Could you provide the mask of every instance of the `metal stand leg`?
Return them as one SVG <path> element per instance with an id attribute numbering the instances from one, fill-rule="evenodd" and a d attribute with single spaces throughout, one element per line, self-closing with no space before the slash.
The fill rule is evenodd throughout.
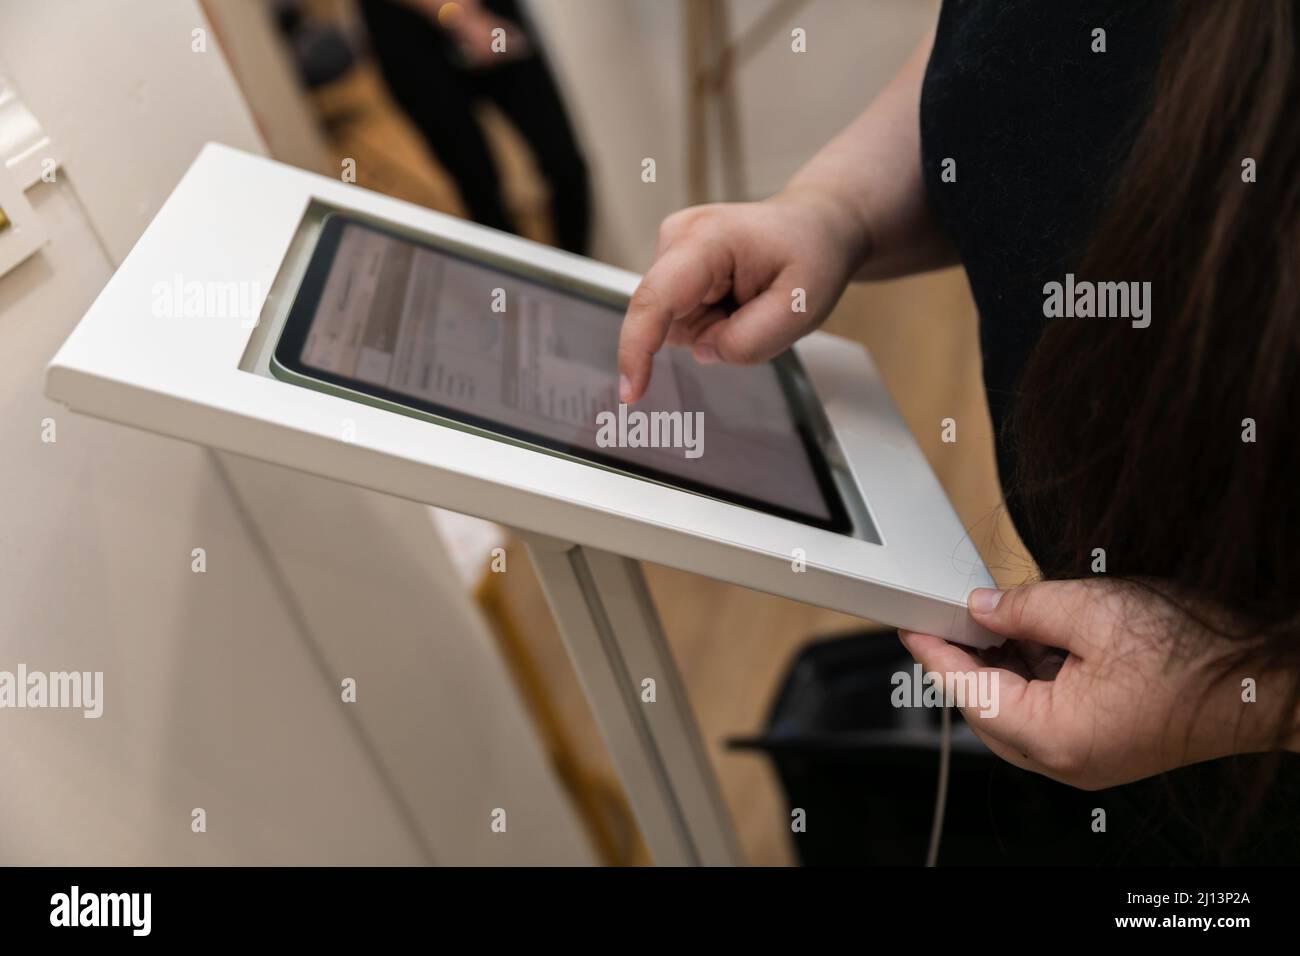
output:
<path id="1" fill-rule="evenodd" d="M 634 811 L 643 839 L 658 865 L 734 865 L 741 862 L 735 837 L 682 684 L 638 562 L 609 553 L 525 534 L 540 581 Z M 645 702 L 643 680 L 654 679 L 654 702 Z"/>

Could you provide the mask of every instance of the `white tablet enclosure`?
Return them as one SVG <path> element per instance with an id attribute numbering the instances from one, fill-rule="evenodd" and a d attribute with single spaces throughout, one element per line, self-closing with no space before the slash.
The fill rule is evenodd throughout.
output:
<path id="1" fill-rule="evenodd" d="M 637 275 L 220 145 L 208 144 L 49 366 L 46 393 L 77 411 L 487 519 L 521 530 L 668 566 L 975 646 L 1000 642 L 970 621 L 964 605 L 971 588 L 994 583 L 861 346 L 821 332 L 807 337 L 795 348 L 820 401 L 833 438 L 826 457 L 850 473 L 883 542 L 879 544 L 413 418 L 278 380 L 268 373 L 268 359 L 309 257 L 315 231 L 328 211 L 346 211 L 444 242 L 473 248 L 555 278 L 628 296 L 638 283 Z M 199 302 L 190 294 L 194 288 L 217 291 Z"/>

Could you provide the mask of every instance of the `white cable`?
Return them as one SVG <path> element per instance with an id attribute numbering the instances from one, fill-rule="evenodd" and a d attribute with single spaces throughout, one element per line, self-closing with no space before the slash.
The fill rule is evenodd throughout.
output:
<path id="1" fill-rule="evenodd" d="M 945 814 L 950 765 L 952 722 L 950 706 L 943 706 L 941 713 L 941 733 L 939 773 L 933 820 L 925 866 L 931 867 L 936 866 Z"/>

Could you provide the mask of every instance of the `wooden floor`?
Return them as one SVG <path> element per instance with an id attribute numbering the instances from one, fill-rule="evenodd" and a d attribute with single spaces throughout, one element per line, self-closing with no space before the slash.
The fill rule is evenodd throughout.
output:
<path id="1" fill-rule="evenodd" d="M 994 575 L 1005 586 L 1030 576 L 1033 568 L 1002 510 L 980 377 L 975 314 L 963 272 L 952 270 L 925 276 L 849 289 L 827 324 L 826 329 L 867 345 L 904 416 Z M 653 565 L 646 572 L 749 862 L 780 865 L 793 862 L 788 809 L 772 772 L 763 758 L 726 751 L 727 738 L 758 731 L 788 663 L 810 637 L 863 628 L 867 622 Z M 336 156 L 356 158 L 359 185 L 446 211 L 459 212 L 456 194 L 419 139 L 387 99 L 372 69 L 366 66 L 317 96 Z M 524 623 L 524 635 L 571 742 L 589 771 L 612 783 L 614 773 L 523 550 L 516 546 L 503 587 L 514 617 Z M 542 191 L 523 146 L 501 118 L 490 114 L 486 119 L 505 174 L 507 199 L 526 235 L 545 241 L 549 236 Z M 625 848 L 615 856 L 630 863 L 646 861 L 633 833 L 626 833 Z M 941 422 L 948 417 L 957 422 L 957 442 L 941 442 Z"/>

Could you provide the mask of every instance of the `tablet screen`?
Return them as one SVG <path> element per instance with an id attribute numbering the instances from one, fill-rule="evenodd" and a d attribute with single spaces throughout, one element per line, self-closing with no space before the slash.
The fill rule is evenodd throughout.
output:
<path id="1" fill-rule="evenodd" d="M 832 530 L 851 531 L 846 511 L 787 381 L 794 357 L 750 367 L 696 364 L 688 349 L 666 348 L 656 356 L 650 389 L 635 406 L 618 403 L 616 354 L 623 309 L 566 288 L 339 215 L 328 216 L 275 354 L 278 365 L 298 374 L 546 450 Z"/>

